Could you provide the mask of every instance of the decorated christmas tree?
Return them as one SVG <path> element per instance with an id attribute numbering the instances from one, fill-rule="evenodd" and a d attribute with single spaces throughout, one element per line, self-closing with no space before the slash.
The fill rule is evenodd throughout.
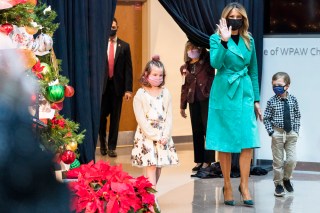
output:
<path id="1" fill-rule="evenodd" d="M 78 155 L 77 150 L 78 144 L 82 142 L 84 138 L 84 131 L 79 132 L 79 124 L 63 117 L 59 112 L 63 107 L 63 102 L 66 96 L 68 98 L 73 96 L 74 90 L 72 86 L 68 85 L 69 81 L 67 78 L 59 74 L 61 61 L 56 58 L 53 48 L 53 41 L 52 37 L 59 24 L 54 22 L 57 15 L 50 7 L 36 0 L 0 0 L 0 50 L 5 53 L 14 52 L 23 58 L 23 64 L 25 72 L 23 74 L 26 78 L 35 79 L 39 85 L 38 90 L 30 98 L 30 103 L 29 112 L 34 121 L 34 127 L 39 135 L 44 149 L 49 150 L 58 155 L 61 160 L 67 164 L 75 163 L 76 156 Z"/>

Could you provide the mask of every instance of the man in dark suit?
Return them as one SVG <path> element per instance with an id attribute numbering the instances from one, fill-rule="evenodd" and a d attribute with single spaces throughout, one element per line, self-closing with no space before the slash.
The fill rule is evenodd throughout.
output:
<path id="1" fill-rule="evenodd" d="M 132 64 L 129 44 L 118 38 L 116 34 L 119 27 L 116 19 L 114 17 L 108 43 L 108 56 L 103 91 L 101 107 L 99 135 L 100 141 L 100 151 L 103 156 L 107 154 L 111 157 L 117 157 L 116 149 L 117 143 L 119 126 L 123 96 L 128 102 L 132 97 Z M 110 116 L 110 124 L 107 147 L 106 144 L 106 125 L 108 116 Z"/>

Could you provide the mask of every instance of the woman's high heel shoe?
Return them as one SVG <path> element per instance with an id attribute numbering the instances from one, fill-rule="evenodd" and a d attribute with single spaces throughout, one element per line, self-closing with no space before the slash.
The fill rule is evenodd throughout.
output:
<path id="1" fill-rule="evenodd" d="M 227 205 L 231 206 L 235 206 L 235 201 L 233 200 L 224 200 L 224 204 Z M 223 194 L 224 197 L 224 187 L 222 188 Z"/>
<path id="2" fill-rule="evenodd" d="M 243 197 L 240 186 L 239 186 L 238 190 L 239 189 L 241 199 L 244 205 L 249 206 L 253 206 L 254 204 L 253 200 L 244 200 Z"/>

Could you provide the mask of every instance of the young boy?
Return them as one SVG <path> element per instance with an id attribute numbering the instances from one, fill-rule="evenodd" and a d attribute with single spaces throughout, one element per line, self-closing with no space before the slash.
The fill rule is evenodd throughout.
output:
<path id="1" fill-rule="evenodd" d="M 287 92 L 290 85 L 290 78 L 288 74 L 284 72 L 278 72 L 272 76 L 272 84 L 275 95 L 269 99 L 264 115 L 264 121 L 265 127 L 268 133 L 272 138 L 272 145 L 271 145 L 273 157 L 273 166 L 275 190 L 274 195 L 281 197 L 285 195 L 284 187 L 287 192 L 293 192 L 294 190 L 290 180 L 294 169 L 296 165 L 296 146 L 300 125 L 300 113 L 297 100 L 296 98 Z M 286 153 L 286 161 L 284 161 L 284 150 Z"/>

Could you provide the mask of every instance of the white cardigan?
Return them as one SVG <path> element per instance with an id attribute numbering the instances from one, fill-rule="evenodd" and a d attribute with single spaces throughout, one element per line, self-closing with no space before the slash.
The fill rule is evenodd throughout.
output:
<path id="1" fill-rule="evenodd" d="M 155 141 L 159 141 L 163 138 L 167 139 L 168 142 L 171 137 L 172 131 L 172 101 L 171 96 L 168 89 L 167 89 L 163 87 L 163 102 L 164 112 L 166 112 L 163 116 L 165 122 L 163 131 L 161 135 L 157 134 L 150 125 L 147 120 L 146 115 L 150 109 L 151 108 L 149 104 L 148 99 L 146 96 L 147 94 L 145 93 L 143 88 L 138 89 L 138 90 L 133 100 L 133 107 L 136 120 L 142 131 L 145 136 L 149 139 Z"/>

